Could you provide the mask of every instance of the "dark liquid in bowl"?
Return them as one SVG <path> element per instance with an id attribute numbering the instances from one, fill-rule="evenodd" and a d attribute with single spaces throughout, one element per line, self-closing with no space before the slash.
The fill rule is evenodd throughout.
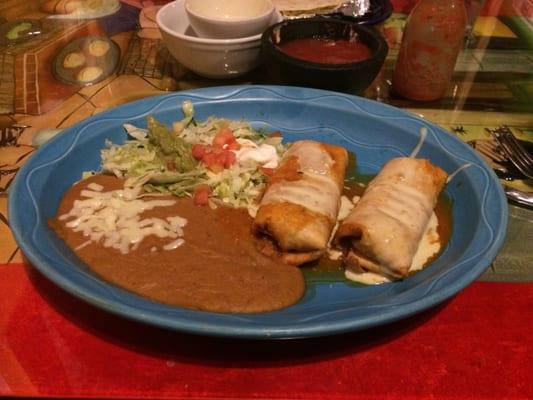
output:
<path id="1" fill-rule="evenodd" d="M 289 41 L 279 45 L 282 52 L 292 57 L 305 61 L 324 64 L 344 64 L 358 62 L 369 58 L 371 54 L 370 49 L 364 44 L 356 40 L 349 40 L 343 39 L 335 40 L 320 38 L 302 38 Z"/>

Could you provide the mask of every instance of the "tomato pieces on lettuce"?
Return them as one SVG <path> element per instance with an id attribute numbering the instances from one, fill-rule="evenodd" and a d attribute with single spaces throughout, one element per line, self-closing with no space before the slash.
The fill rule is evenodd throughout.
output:
<path id="1" fill-rule="evenodd" d="M 192 156 L 197 160 L 201 161 L 203 158 L 206 152 L 206 145 L 202 144 L 194 144 L 192 148 Z"/>
<path id="2" fill-rule="evenodd" d="M 230 128 L 221 128 L 213 139 L 212 145 L 200 144 L 195 144 L 192 148 L 192 156 L 197 160 L 201 161 L 207 168 L 216 173 L 218 173 L 225 169 L 230 168 L 236 161 L 236 156 L 233 150 L 238 150 L 240 146 Z"/>
<path id="3" fill-rule="evenodd" d="M 195 189 L 193 195 L 193 201 L 195 205 L 199 206 L 203 206 L 208 204 L 209 198 L 212 192 L 211 188 L 207 185 L 198 185 Z"/>

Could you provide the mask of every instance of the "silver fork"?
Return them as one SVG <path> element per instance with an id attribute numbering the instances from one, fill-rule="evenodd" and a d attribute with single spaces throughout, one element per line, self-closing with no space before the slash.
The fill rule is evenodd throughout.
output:
<path id="1" fill-rule="evenodd" d="M 522 179 L 527 178 L 520 171 L 515 168 L 513 164 L 509 161 L 507 156 L 500 147 L 500 146 L 493 137 L 486 139 L 480 139 L 467 142 L 470 146 L 474 148 L 487 163 L 497 174 L 499 178 L 511 181 L 517 179 Z"/>
<path id="2" fill-rule="evenodd" d="M 487 129 L 491 134 L 507 157 L 510 162 L 523 174 L 529 179 L 533 179 L 533 155 L 529 154 L 528 152 L 517 140 L 510 129 L 506 126 L 501 126 L 498 128 L 493 130 Z"/>

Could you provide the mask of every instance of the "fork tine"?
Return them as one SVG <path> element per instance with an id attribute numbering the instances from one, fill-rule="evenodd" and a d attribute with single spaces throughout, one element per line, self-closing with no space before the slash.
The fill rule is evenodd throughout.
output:
<path id="1" fill-rule="evenodd" d="M 513 164 L 514 165 L 527 177 L 531 179 L 533 179 L 533 167 L 530 165 L 524 162 L 524 160 L 515 156 L 511 159 L 510 159 Z"/>
<path id="2" fill-rule="evenodd" d="M 485 161 L 496 173 L 501 179 L 511 180 L 528 178 L 519 169 L 512 164 L 503 148 L 494 137 L 490 137 L 487 139 L 482 139 L 472 140 L 467 142 L 470 146 L 474 148 Z M 485 128 L 491 135 L 492 133 L 491 129 Z"/>
<path id="3" fill-rule="evenodd" d="M 511 154 L 509 158 L 509 159 L 514 166 L 527 177 L 531 179 L 533 179 L 533 169 L 530 164 L 525 163 L 525 161 L 514 154 Z"/>
<path id="4" fill-rule="evenodd" d="M 533 164 L 533 156 L 528 153 L 524 148 L 517 140 L 515 136 L 514 136 L 511 131 L 503 133 L 505 138 L 515 150 L 516 151 L 522 154 L 523 158 L 528 159 L 529 163 Z"/>
<path id="5" fill-rule="evenodd" d="M 516 147 L 522 151 L 520 152 L 527 153 L 523 147 L 518 141 L 512 131 L 509 127 L 505 125 L 502 125 L 493 131 L 496 133 L 502 138 L 508 142 L 511 146 Z M 521 150 L 523 149 L 524 151 Z"/>
<path id="6" fill-rule="evenodd" d="M 533 163 L 526 158 L 524 154 L 520 153 L 520 150 L 516 150 L 512 145 L 509 146 L 512 148 L 513 154 L 510 158 L 511 162 L 512 162 L 519 168 L 518 164 L 520 164 L 522 168 L 523 173 L 527 176 L 531 178 L 533 177 Z"/>
<path id="7" fill-rule="evenodd" d="M 512 164 L 527 177 L 533 179 L 533 162 L 530 160 L 530 156 L 526 157 L 526 152 L 516 140 L 516 138 L 513 142 L 510 136 L 514 137 L 508 128 L 504 127 L 500 127 L 499 129 L 491 131 L 492 135 L 500 145 L 502 149 L 507 155 Z"/>

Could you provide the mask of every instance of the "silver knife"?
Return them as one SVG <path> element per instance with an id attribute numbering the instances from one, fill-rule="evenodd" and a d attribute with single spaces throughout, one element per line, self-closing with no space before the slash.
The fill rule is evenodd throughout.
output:
<path id="1" fill-rule="evenodd" d="M 533 193 L 523 192 L 505 185 L 504 186 L 504 190 L 506 195 L 508 199 L 512 201 L 528 208 L 533 209 Z"/>

